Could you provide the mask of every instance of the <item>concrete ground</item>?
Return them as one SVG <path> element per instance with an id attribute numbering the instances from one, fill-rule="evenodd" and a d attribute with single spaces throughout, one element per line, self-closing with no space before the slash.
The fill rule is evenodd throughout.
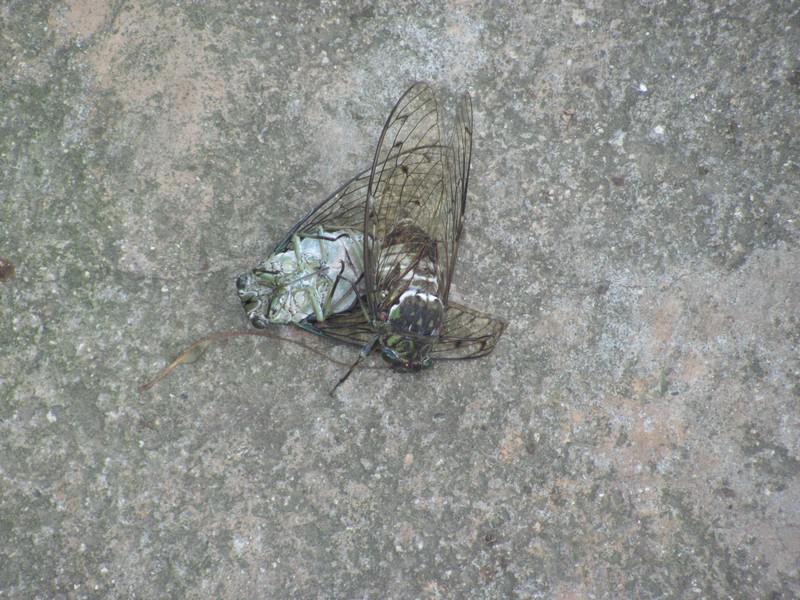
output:
<path id="1" fill-rule="evenodd" d="M 143 2 L 3 0 L 0 14 L 0 598 L 797 598 L 800 593 L 800 18 L 798 3 L 549 2 L 303 2 Z M 248 327 L 233 286 L 235 274 L 252 267 L 308 208 L 369 162 L 383 121 L 400 93 L 417 78 L 474 96 L 476 137 L 467 221 L 452 295 L 465 303 L 506 317 L 510 324 L 494 354 L 483 360 L 440 364 L 419 376 L 359 369 L 332 399 L 327 393 L 344 370 L 291 343 L 259 338 L 234 338 L 142 394 L 137 388 L 192 341 L 210 331 Z M 311 340 L 338 360 L 353 361 L 355 350 Z"/>

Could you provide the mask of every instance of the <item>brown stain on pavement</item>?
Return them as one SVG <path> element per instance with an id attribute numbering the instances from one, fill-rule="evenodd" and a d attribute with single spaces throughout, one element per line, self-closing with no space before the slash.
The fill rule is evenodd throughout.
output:
<path id="1" fill-rule="evenodd" d="M 0 257 L 0 282 L 4 282 L 9 281 L 15 277 L 15 266 L 10 260 Z"/>

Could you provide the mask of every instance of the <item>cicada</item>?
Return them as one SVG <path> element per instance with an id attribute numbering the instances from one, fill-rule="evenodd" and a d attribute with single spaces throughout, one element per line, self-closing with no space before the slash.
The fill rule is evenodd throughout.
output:
<path id="1" fill-rule="evenodd" d="M 260 329 L 272 323 L 290 323 L 311 332 L 360 347 L 359 357 L 337 385 L 346 379 L 356 364 L 375 349 L 397 371 L 416 371 L 430 367 L 435 361 L 476 358 L 491 353 L 507 324 L 503 320 L 451 301 L 449 295 L 465 213 L 472 147 L 473 118 L 470 96 L 466 93 L 458 100 L 452 131 L 444 133 L 436 94 L 430 85 L 416 82 L 400 97 L 383 127 L 371 167 L 358 174 L 294 225 L 265 261 L 237 279 L 238 292 L 251 324 Z"/>

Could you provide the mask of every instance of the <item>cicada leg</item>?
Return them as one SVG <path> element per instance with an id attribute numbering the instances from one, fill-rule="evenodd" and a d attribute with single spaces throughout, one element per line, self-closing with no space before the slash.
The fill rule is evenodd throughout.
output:
<path id="1" fill-rule="evenodd" d="M 321 264 L 324 265 L 328 263 L 328 259 L 324 242 L 325 240 L 324 231 L 320 225 L 318 232 L 318 239 L 320 250 Z"/>
<path id="2" fill-rule="evenodd" d="M 302 252 L 301 247 L 301 242 L 299 237 L 296 233 L 292 237 L 292 244 L 295 255 L 298 265 L 304 265 L 304 261 Z"/>
<path id="3" fill-rule="evenodd" d="M 338 387 L 347 380 L 353 371 L 364 358 L 369 355 L 379 338 L 377 334 L 372 340 L 363 347 L 359 353 L 355 362 L 350 366 L 348 370 L 339 380 L 329 393 L 332 397 L 333 396 Z"/>
<path id="4" fill-rule="evenodd" d="M 321 228 L 316 235 L 310 236 L 305 236 L 312 239 L 317 239 L 334 242 L 337 241 L 343 237 L 349 237 L 349 234 L 344 232 L 338 235 L 334 236 L 327 235 Z"/>
<path id="5" fill-rule="evenodd" d="M 360 307 L 364 315 L 366 323 L 370 323 L 371 321 L 368 310 L 361 296 L 358 292 L 357 287 L 358 283 L 364 278 L 363 270 L 359 275 L 355 282 L 351 282 Z M 349 252 L 345 248 L 345 256 L 350 266 L 353 270 L 353 272 L 358 272 L 353 260 L 350 256 Z"/>
<path id="6" fill-rule="evenodd" d="M 315 316 L 318 321 L 324 321 L 325 316 L 327 313 L 323 311 L 322 307 L 316 295 L 313 290 L 307 289 L 306 294 L 307 299 L 310 300 Z"/>
<path id="7" fill-rule="evenodd" d="M 345 268 L 345 264 L 342 264 L 339 272 L 334 280 L 333 284 L 327 295 L 323 311 L 325 316 L 331 314 L 332 302 L 339 282 L 344 280 L 343 273 Z"/>

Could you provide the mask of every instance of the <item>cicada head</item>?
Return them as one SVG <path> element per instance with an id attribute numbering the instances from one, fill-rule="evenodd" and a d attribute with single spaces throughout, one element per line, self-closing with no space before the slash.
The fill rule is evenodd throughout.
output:
<path id="1" fill-rule="evenodd" d="M 270 315 L 273 298 L 279 286 L 275 281 L 275 276 L 257 268 L 250 272 L 240 275 L 237 279 L 236 284 L 239 296 L 248 317 L 256 328 L 265 328 L 270 322 Z"/>
<path id="2" fill-rule="evenodd" d="M 432 367 L 432 360 L 429 354 L 433 344 L 421 338 L 404 337 L 396 334 L 391 334 L 380 338 L 381 354 L 384 360 L 395 370 L 413 372 Z"/>

